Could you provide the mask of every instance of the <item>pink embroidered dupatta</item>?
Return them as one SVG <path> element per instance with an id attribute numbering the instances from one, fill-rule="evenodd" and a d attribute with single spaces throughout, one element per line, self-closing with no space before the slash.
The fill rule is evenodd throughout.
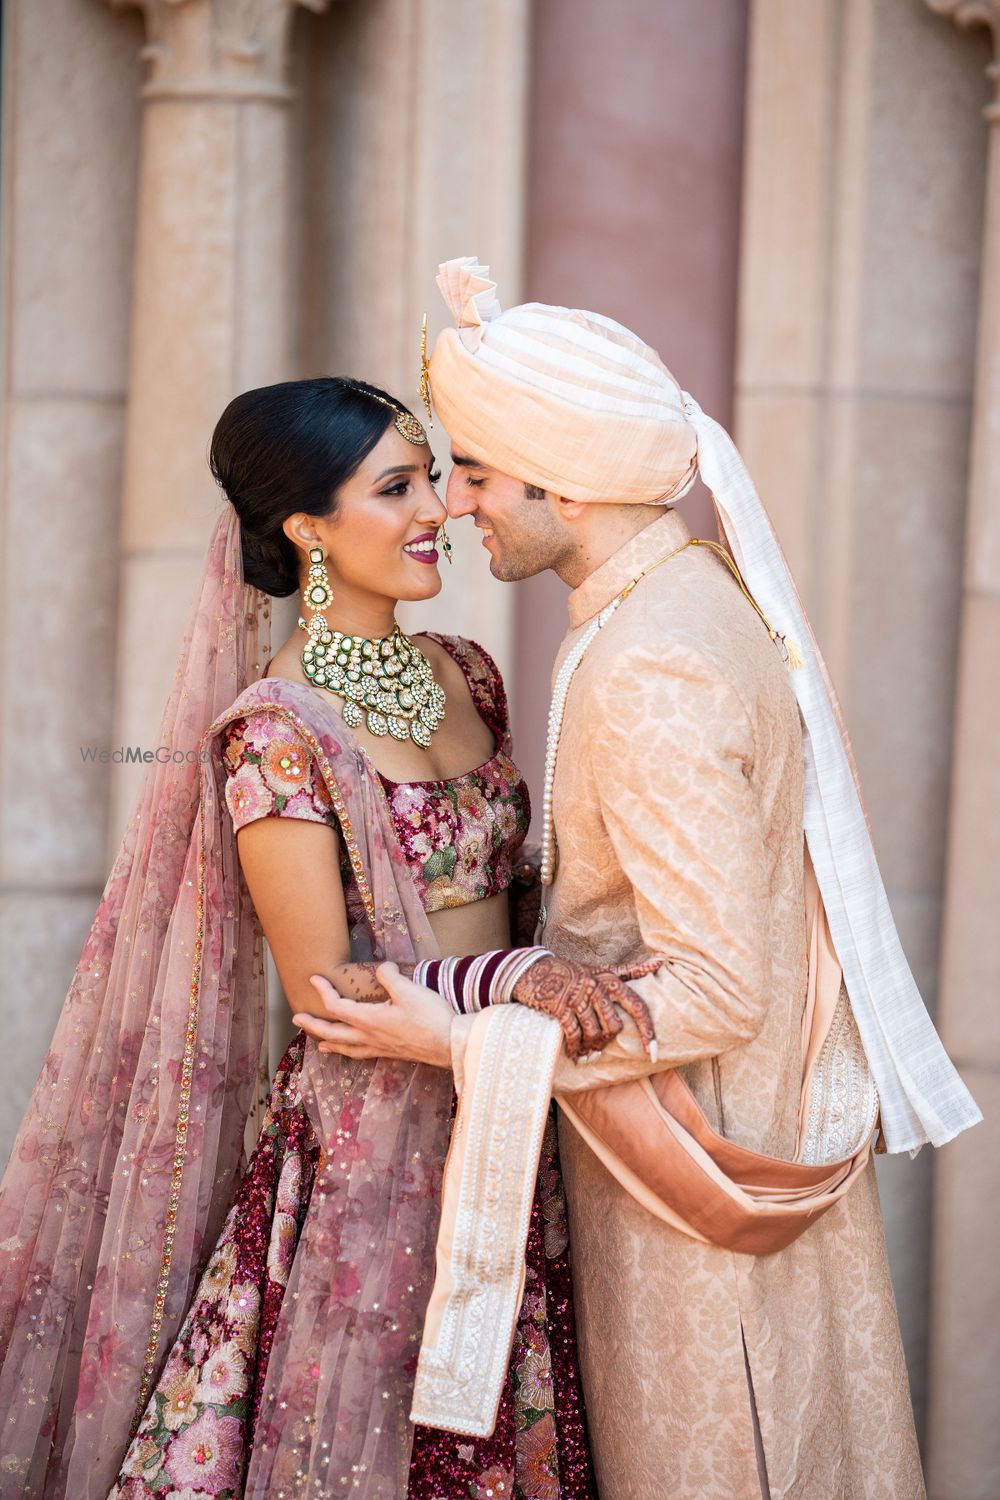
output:
<path id="1" fill-rule="evenodd" d="M 309 1038 L 302 1069 L 303 1097 L 323 1152 L 275 1334 L 244 1492 L 246 1500 L 264 1500 L 278 1494 L 330 1494 L 373 1500 L 405 1494 L 413 1435 L 409 1413 L 425 1310 L 432 1283 L 439 1218 L 441 1178 L 451 1130 L 452 1075 L 447 1070 L 389 1061 L 363 1062 L 321 1054 Z M 252 685 L 213 728 L 245 713 L 270 712 L 285 718 L 309 742 L 330 791 L 368 922 L 351 933 L 352 959 L 387 958 L 403 963 L 437 955 L 438 948 L 391 821 L 389 807 L 377 775 L 333 704 L 327 705 L 310 687 L 270 677 Z"/>
<path id="2" fill-rule="evenodd" d="M 268 651 L 268 601 L 242 581 L 238 518 L 227 504 L 217 524 L 159 736 L 183 758 L 151 765 L 109 878 L 0 1188 L 0 1498 L 103 1500 L 114 1481 L 133 1423 L 158 1375 L 245 1164 L 242 1135 L 254 1094 L 266 1007 L 261 933 L 238 865 L 236 841 L 224 799 L 218 732 L 228 719 L 254 705 L 289 717 L 316 749 L 365 898 L 370 930 L 353 934 L 352 956 L 412 960 L 437 951 L 375 776 L 338 714 L 309 689 L 275 679 L 251 686 Z M 442 1070 L 325 1058 L 309 1043 L 302 1074 L 307 1105 L 325 1155 L 287 1293 L 288 1309 L 272 1349 L 261 1434 L 245 1493 L 275 1494 L 285 1479 L 364 1497 L 404 1492 L 411 1438 L 408 1410 L 421 1317 L 433 1264 L 440 1171 L 448 1136 L 452 1080 Z"/>

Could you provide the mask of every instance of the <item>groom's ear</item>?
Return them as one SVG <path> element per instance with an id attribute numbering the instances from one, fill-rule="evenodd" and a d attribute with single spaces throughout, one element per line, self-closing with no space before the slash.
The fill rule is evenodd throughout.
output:
<path id="1" fill-rule="evenodd" d="M 558 512 L 561 517 L 568 521 L 574 521 L 580 518 L 586 511 L 588 507 L 585 503 L 562 497 L 556 497 Z"/>

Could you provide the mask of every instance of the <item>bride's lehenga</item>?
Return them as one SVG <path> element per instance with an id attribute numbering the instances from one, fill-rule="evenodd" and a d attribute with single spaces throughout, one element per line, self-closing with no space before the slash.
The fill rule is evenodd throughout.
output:
<path id="1" fill-rule="evenodd" d="M 223 1228 L 126 1456 L 112 1494 L 130 1500 L 151 1497 L 241 1496 L 254 1446 L 268 1440 L 268 1363 L 323 1157 L 300 1084 L 306 1037 L 300 1031 L 282 1058 L 272 1083 L 260 1136 Z M 576 1352 L 565 1206 L 558 1161 L 554 1115 L 549 1113 L 527 1239 L 525 1288 L 494 1434 L 479 1441 L 427 1428 L 415 1428 L 407 1491 L 409 1500 L 589 1500 L 594 1494 Z M 476 707 L 496 738 L 495 754 L 475 770 L 452 780 L 398 784 L 380 777 L 399 844 L 426 911 L 461 905 L 504 891 L 511 881 L 511 861 L 524 839 L 529 817 L 527 789 L 512 760 L 503 682 L 488 655 L 470 643 L 437 636 L 467 677 Z M 291 816 L 338 825 L 337 813 L 305 739 L 280 720 L 261 712 L 232 720 L 224 732 L 227 801 L 236 829 L 261 816 Z M 360 1287 L 355 1264 L 335 1261 L 329 1267 L 330 1289 L 347 1306 Z M 366 920 L 363 900 L 346 853 L 342 871 L 351 927 Z M 330 1149 L 347 1156 L 360 1149 L 347 1099 Z M 350 1494 L 353 1478 L 339 1475 L 341 1487 L 308 1494 Z M 321 1379 L 319 1352 L 309 1374 Z"/>

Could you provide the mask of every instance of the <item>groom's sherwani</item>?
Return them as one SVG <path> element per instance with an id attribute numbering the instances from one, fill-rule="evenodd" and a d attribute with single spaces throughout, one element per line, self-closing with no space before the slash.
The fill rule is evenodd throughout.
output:
<path id="1" fill-rule="evenodd" d="M 800 1094 L 801 1032 L 807 969 L 803 899 L 803 763 L 799 713 L 780 655 L 730 573 L 707 549 L 688 548 L 642 581 L 592 642 L 569 690 L 553 792 L 559 862 L 544 942 L 559 954 L 586 963 L 629 963 L 665 953 L 670 962 L 637 984 L 656 1023 L 660 1064 L 678 1065 L 713 1127 L 737 1143 L 785 1159 L 794 1154 Z M 842 1201 L 780 1253 L 749 1257 L 699 1243 L 651 1216 L 613 1177 L 563 1115 L 559 1132 L 569 1205 L 580 1342 L 589 1419 L 602 1500 L 757 1500 L 759 1493 L 744 1354 L 751 1371 L 772 1500 L 915 1500 L 924 1494 L 873 1164 Z M 589 621 L 635 576 L 688 538 L 684 521 L 671 510 L 632 539 L 570 595 L 571 627 L 555 670 Z M 581 1068 L 561 1058 L 554 1087 L 565 1095 L 647 1071 L 631 1022 L 599 1059 Z"/>

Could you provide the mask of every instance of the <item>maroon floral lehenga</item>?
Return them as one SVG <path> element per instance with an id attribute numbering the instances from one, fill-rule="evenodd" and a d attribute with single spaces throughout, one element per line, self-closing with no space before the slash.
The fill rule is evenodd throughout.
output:
<path id="1" fill-rule="evenodd" d="M 345 1093 L 321 1143 L 302 1076 L 307 1039 L 299 1032 L 275 1073 L 257 1146 L 124 1460 L 113 1495 L 129 1500 L 275 1494 L 323 1496 L 355 1494 L 356 1463 L 340 1471 L 333 1451 L 322 1484 L 294 1486 L 294 1469 L 283 1492 L 259 1487 L 254 1479 L 255 1450 L 268 1445 L 281 1392 L 267 1376 L 276 1334 L 302 1292 L 294 1283 L 295 1256 L 315 1254 L 309 1242 L 309 1213 L 325 1171 L 349 1171 L 373 1155 L 361 1124 L 367 1096 Z M 525 1287 L 496 1426 L 491 1438 L 476 1440 L 422 1427 L 414 1428 L 406 1495 L 412 1500 L 591 1500 L 595 1497 L 576 1354 L 567 1228 L 553 1110 L 546 1126 L 527 1242 Z M 527 791 L 509 756 L 509 733 L 503 687 L 491 659 L 470 644 L 439 637 L 466 674 L 476 705 L 496 736 L 496 753 L 483 766 L 451 782 L 396 784 L 380 777 L 401 850 L 426 908 L 477 899 L 505 888 L 528 821 Z M 229 720 L 223 738 L 227 802 L 237 827 L 258 816 L 285 815 L 338 824 L 341 818 L 306 741 L 285 719 L 253 713 Z M 328 1270 L 330 1300 L 365 1319 L 363 1273 L 355 1255 L 332 1255 Z M 357 924 L 365 922 L 364 892 L 345 854 L 344 876 L 349 917 Z M 326 1375 L 321 1347 L 306 1355 L 301 1377 L 320 1386 Z M 443 1161 L 430 1169 L 427 1198 L 435 1199 Z M 416 1360 L 412 1341 L 399 1350 L 412 1375 Z M 368 1392 L 373 1422 L 377 1422 L 380 1392 Z M 402 1264 L 414 1248 L 404 1243 L 395 1247 Z M 310 1403 L 319 1423 L 322 1398 Z"/>

